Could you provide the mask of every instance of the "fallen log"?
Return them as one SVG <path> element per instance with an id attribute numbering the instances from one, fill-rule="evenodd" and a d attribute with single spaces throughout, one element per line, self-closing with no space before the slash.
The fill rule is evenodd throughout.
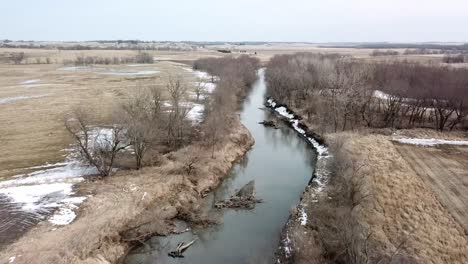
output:
<path id="1" fill-rule="evenodd" d="M 180 258 L 184 257 L 183 254 L 183 252 L 187 250 L 189 247 L 193 245 L 196 240 L 196 239 L 186 244 L 183 241 L 179 243 L 178 244 L 176 248 L 177 249 L 168 253 L 169 256 L 175 258 Z"/>
<path id="2" fill-rule="evenodd" d="M 270 120 L 265 120 L 261 122 L 258 123 L 261 124 L 267 127 L 272 127 L 276 129 L 278 128 L 275 122 L 276 121 Z"/>
<path id="3" fill-rule="evenodd" d="M 251 209 L 255 208 L 256 203 L 260 203 L 263 201 L 260 199 L 255 199 L 255 190 L 254 181 L 251 181 L 243 187 L 228 199 L 215 203 L 214 207 L 218 209 L 227 208 Z"/>

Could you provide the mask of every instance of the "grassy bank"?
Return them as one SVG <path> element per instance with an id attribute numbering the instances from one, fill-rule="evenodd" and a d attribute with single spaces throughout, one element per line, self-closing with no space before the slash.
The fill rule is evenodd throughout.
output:
<path id="1" fill-rule="evenodd" d="M 181 217 L 190 221 L 198 222 L 197 210 L 202 193 L 216 187 L 238 158 L 242 157 L 254 142 L 248 131 L 237 119 L 229 134 L 215 150 L 214 158 L 211 157 L 211 148 L 208 149 L 199 142 L 162 157 L 158 167 L 148 167 L 138 171 L 123 171 L 102 181 L 81 183 L 78 188 L 81 193 L 90 195 L 87 201 L 81 206 L 78 218 L 70 225 L 57 228 L 47 222 L 43 222 L 29 232 L 15 243 L 9 246 L 0 255 L 1 262 L 7 262 L 11 257 L 15 257 L 15 263 L 114 263 L 120 260 L 132 244 L 153 234 L 169 234 L 174 228 L 171 220 Z M 189 175 L 186 169 L 187 160 L 195 156 L 199 157 Z"/>
<path id="2" fill-rule="evenodd" d="M 395 135 L 389 130 L 362 130 L 353 132 L 327 133 L 325 138 L 333 158 L 325 164 L 319 161 L 317 165 L 322 170 L 324 165 L 331 175 L 325 188 L 320 189 L 313 185 L 308 186 L 302 197 L 300 204 L 292 211 L 290 220 L 285 228 L 282 239 L 283 245 L 288 244 L 289 248 L 280 255 L 281 263 L 466 263 L 468 259 L 468 240 L 464 230 L 440 198 L 413 168 L 412 164 L 400 154 L 399 146 L 391 140 Z M 404 135 L 425 134 L 438 138 L 464 138 L 460 132 L 444 133 L 427 130 L 407 131 L 397 132 Z M 308 221 L 303 221 L 305 214 Z"/>

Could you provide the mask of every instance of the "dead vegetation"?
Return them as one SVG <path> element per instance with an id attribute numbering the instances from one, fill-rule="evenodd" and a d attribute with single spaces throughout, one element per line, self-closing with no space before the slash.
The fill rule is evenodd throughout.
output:
<path id="1" fill-rule="evenodd" d="M 61 227 L 59 231 L 53 231 L 51 226 L 48 222 L 44 222 L 16 242 L 0 253 L 0 260 L 3 261 L 12 256 L 16 256 L 15 263 L 116 263 L 125 253 L 129 246 L 128 241 L 143 241 L 152 234 L 168 234 L 172 228 L 169 220 L 184 214 L 190 219 L 197 219 L 192 214 L 196 214 L 199 205 L 198 200 L 203 190 L 211 189 L 218 185 L 227 171 L 231 168 L 232 164 L 248 150 L 253 142 L 248 130 L 237 121 L 223 143 L 215 149 L 215 159 L 211 158 L 211 153 L 201 144 L 194 144 L 163 156 L 161 165 L 156 167 L 145 167 L 138 171 L 122 171 L 117 173 L 111 178 L 107 178 L 103 180 L 85 183 L 79 187 L 81 192 L 93 194 L 82 206 L 79 217 L 70 225 Z M 183 168 L 186 158 L 192 156 L 198 156 L 199 160 L 196 166 L 196 172 L 187 175 L 177 168 Z M 198 219 L 200 223 L 209 221 L 209 219 Z"/>
<path id="2" fill-rule="evenodd" d="M 312 185 L 305 193 L 301 205 L 310 217 L 305 227 L 298 224 L 300 212 L 293 212 L 294 220 L 288 229 L 290 237 L 284 237 L 282 241 L 289 241 L 293 249 L 292 263 L 307 263 L 306 258 L 316 263 L 328 262 L 333 263 L 466 263 L 468 256 L 468 243 L 464 231 L 447 210 L 464 204 L 451 202 L 445 208 L 443 202 L 451 199 L 442 194 L 442 205 L 432 191 L 419 176 L 402 157 L 388 137 L 376 134 L 392 135 L 396 128 L 433 127 L 429 134 L 446 134 L 445 130 L 463 130 L 466 123 L 466 70 L 453 68 L 402 62 L 385 63 L 379 62 L 369 63 L 338 55 L 299 54 L 275 56 L 269 63 L 266 73 L 269 94 L 277 101 L 288 106 L 304 117 L 304 122 L 325 135 L 333 153 L 333 163 L 327 164 L 332 174 L 327 187 L 323 193 L 317 193 Z M 454 185 L 443 178 L 439 178 L 448 185 Z M 445 188 L 439 181 L 439 192 Z M 429 166 L 417 161 L 416 166 Z M 438 161 L 434 166 L 442 165 Z M 456 196 L 452 186 L 451 191 Z"/>

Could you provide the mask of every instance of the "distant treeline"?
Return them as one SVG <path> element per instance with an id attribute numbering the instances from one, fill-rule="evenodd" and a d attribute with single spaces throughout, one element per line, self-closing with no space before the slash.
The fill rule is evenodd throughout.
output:
<path id="1" fill-rule="evenodd" d="M 87 65 L 102 64 L 106 65 L 113 64 L 126 64 L 131 63 L 146 64 L 150 64 L 154 63 L 154 58 L 150 53 L 144 52 L 137 52 L 139 53 L 132 57 L 116 57 L 108 58 L 110 57 L 90 56 L 86 56 L 82 55 L 78 56 L 73 60 L 64 60 L 62 64 L 68 65 L 83 66 Z"/>
<path id="2" fill-rule="evenodd" d="M 458 53 L 468 52 L 468 43 L 463 44 L 459 45 L 451 44 L 438 44 L 422 43 L 418 44 L 410 43 L 365 43 L 363 44 L 357 44 L 342 46 L 344 45 L 324 46 L 318 46 L 325 48 L 344 48 L 344 47 L 348 48 L 371 49 L 406 49 L 411 50 L 419 52 L 414 54 L 425 54 L 420 51 L 428 52 L 439 51 L 442 53 L 459 52 Z M 426 54 L 431 54 L 430 52 Z"/>
<path id="3" fill-rule="evenodd" d="M 344 57 L 305 53 L 289 55 L 278 55 L 272 58 L 267 66 L 266 75 L 266 80 L 268 84 L 268 94 L 280 103 L 303 110 L 307 119 L 311 118 L 321 129 L 334 131 L 354 129 L 361 126 L 382 128 L 387 127 L 405 128 L 410 127 L 425 127 L 429 126 L 439 130 L 452 129 L 459 127 L 463 127 L 468 115 L 468 69 L 430 65 L 397 61 L 389 63 L 368 63 Z"/>

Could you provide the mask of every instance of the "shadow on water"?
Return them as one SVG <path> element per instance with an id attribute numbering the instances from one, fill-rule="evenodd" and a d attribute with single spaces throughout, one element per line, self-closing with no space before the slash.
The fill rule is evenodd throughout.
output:
<path id="1" fill-rule="evenodd" d="M 302 192 L 313 174 L 315 158 L 315 152 L 295 132 L 285 126 L 278 129 L 266 128 L 257 122 L 272 118 L 270 111 L 262 110 L 266 90 L 263 71 L 259 70 L 259 80 L 254 84 L 241 113 L 241 121 L 248 128 L 255 140 L 255 145 L 240 162 L 233 167 L 228 178 L 211 194 L 205 198 L 205 205 L 221 220 L 221 224 L 201 229 L 195 229 L 182 234 L 165 237 L 155 236 L 147 242 L 147 246 L 135 249 L 127 257 L 125 263 L 129 264 L 146 263 L 189 263 L 194 264 L 221 263 L 225 264 L 254 263 L 273 263 L 275 252 L 279 243 L 280 233 L 289 216 L 290 209 L 296 205 Z M 263 199 L 263 203 L 258 204 L 254 210 L 223 210 L 211 209 L 214 202 L 228 197 L 251 180 L 255 180 L 257 198 Z M 180 241 L 188 242 L 194 239 L 198 241 L 184 253 L 184 258 L 175 259 L 168 257 L 167 253 L 175 248 Z"/>

